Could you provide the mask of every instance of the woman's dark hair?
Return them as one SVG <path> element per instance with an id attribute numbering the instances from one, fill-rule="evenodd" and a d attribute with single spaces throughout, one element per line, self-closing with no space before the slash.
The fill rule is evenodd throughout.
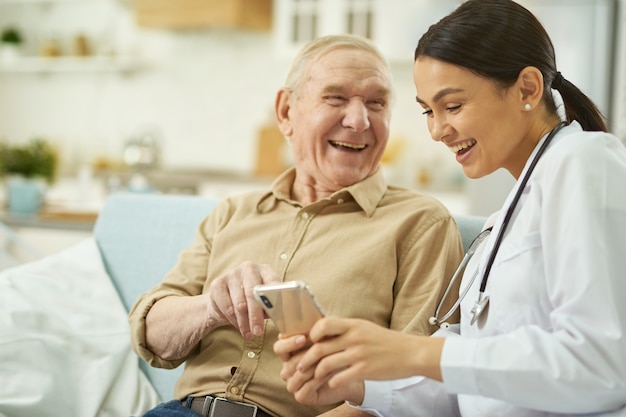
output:
<path id="1" fill-rule="evenodd" d="M 563 98 L 568 123 L 574 120 L 579 122 L 585 131 L 608 131 L 605 119 L 595 104 L 572 83 L 563 78 L 557 69 L 553 44 L 544 28 L 534 15 L 522 6 L 511 0 L 467 0 L 454 11 L 429 28 L 419 41 L 415 53 L 415 59 L 424 56 L 429 57 L 468 69 L 478 75 L 493 80 L 502 87 L 509 87 L 516 81 L 521 70 L 529 65 L 535 67 L 543 73 L 544 85 L 543 100 L 551 111 L 557 112 L 550 88 L 556 88 Z"/>

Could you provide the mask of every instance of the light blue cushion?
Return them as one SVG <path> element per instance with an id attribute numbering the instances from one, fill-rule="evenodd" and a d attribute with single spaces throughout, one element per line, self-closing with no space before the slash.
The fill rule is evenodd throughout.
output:
<path id="1" fill-rule="evenodd" d="M 478 216 L 460 215 L 454 215 L 455 219 L 457 223 L 462 240 L 464 249 L 464 251 L 468 251 L 467 250 L 474 239 L 482 230 L 484 224 L 486 220 L 486 218 Z"/>
<path id="2" fill-rule="evenodd" d="M 214 208 L 219 200 L 188 196 L 123 194 L 115 194 L 108 198 L 97 220 L 94 230 L 94 236 L 100 249 L 105 266 L 127 310 L 131 308 L 137 297 L 157 284 L 174 265 L 181 250 L 191 244 L 200 221 Z M 182 366 L 174 370 L 165 370 L 151 367 L 141 360 L 140 365 L 163 401 L 172 399 L 174 385 L 183 370 Z"/>

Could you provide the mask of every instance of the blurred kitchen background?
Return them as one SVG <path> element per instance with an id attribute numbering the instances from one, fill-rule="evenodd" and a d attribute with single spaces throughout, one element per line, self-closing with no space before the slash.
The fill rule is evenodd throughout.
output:
<path id="1" fill-rule="evenodd" d="M 126 191 L 193 194 L 222 197 L 232 193 L 267 187 L 276 173 L 290 164 L 289 150 L 274 125 L 273 103 L 276 90 L 282 85 L 289 63 L 299 46 L 310 38 L 330 33 L 355 32 L 372 38 L 389 58 L 398 95 L 393 114 L 390 144 L 382 165 L 390 182 L 430 192 L 456 213 L 485 216 L 499 207 L 514 181 L 502 171 L 480 180 L 466 180 L 462 171 L 447 149 L 430 139 L 424 117 L 415 101 L 412 80 L 412 57 L 416 42 L 429 25 L 456 7 L 462 0 L 0 0 L 0 32 L 17 31 L 21 42 L 0 42 L 0 143 L 17 144 L 41 137 L 51 142 L 59 152 L 59 176 L 47 191 L 44 209 L 35 217 L 20 217 L 1 211 L 6 231 L 0 230 L 0 245 L 19 239 L 26 255 L 51 252 L 88 235 L 103 201 L 110 193 Z M 616 135 L 626 139 L 626 0 L 519 0 L 540 17 L 554 41 L 560 71 L 596 101 Z"/>

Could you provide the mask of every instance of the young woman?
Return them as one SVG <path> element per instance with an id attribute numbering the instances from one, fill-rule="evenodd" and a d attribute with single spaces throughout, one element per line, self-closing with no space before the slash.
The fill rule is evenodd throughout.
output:
<path id="1" fill-rule="evenodd" d="M 421 38 L 415 52 L 414 77 L 418 103 L 423 109 L 432 138 L 449 147 L 469 178 L 478 178 L 504 167 L 518 180 L 501 210 L 490 218 L 484 228 L 491 230 L 466 268 L 460 290 L 461 323 L 453 336 L 440 310 L 431 321 L 442 325 L 441 337 L 425 337 L 397 333 L 362 320 L 331 318 L 319 320 L 308 335 L 279 340 L 273 348 L 283 361 L 282 377 L 299 402 L 316 404 L 343 399 L 382 416 L 431 416 L 440 415 L 487 416 L 626 415 L 626 208 L 626 148 L 606 130 L 604 119 L 592 102 L 557 70 L 552 42 L 539 22 L 529 11 L 511 0 L 470 0 L 430 28 Z"/>

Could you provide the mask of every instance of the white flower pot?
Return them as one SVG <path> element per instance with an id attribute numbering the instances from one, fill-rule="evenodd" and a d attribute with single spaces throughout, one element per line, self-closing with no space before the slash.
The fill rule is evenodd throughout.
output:
<path id="1" fill-rule="evenodd" d="M 0 43 L 0 63 L 8 64 L 8 65 L 16 63 L 21 56 L 21 52 L 19 46 L 11 44 L 5 43 Z"/>

